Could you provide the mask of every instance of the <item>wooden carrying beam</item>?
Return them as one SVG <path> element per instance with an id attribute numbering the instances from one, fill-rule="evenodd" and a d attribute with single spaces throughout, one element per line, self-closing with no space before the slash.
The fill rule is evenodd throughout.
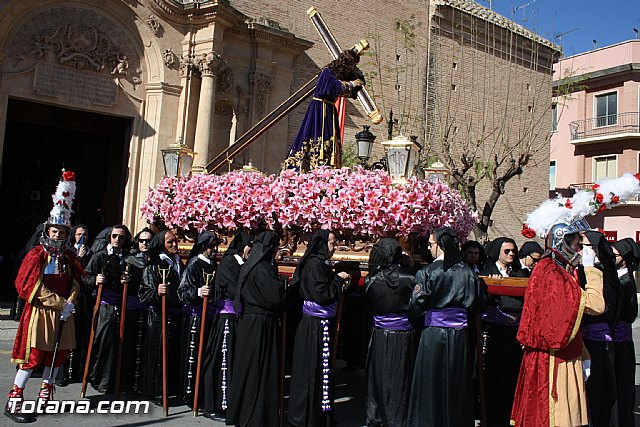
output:
<path id="1" fill-rule="evenodd" d="M 493 278 L 486 276 L 479 276 L 487 286 L 489 293 L 494 295 L 517 296 L 523 297 L 528 283 L 528 278 L 509 277 L 499 278 Z"/>

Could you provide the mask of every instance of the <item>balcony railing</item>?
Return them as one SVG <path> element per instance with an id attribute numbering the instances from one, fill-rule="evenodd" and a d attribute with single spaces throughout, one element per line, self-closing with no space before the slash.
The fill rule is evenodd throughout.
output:
<path id="1" fill-rule="evenodd" d="M 571 122 L 570 124 L 571 140 L 576 140 L 613 135 L 629 133 L 636 133 L 640 134 L 640 112 L 628 112 L 617 114 L 597 117 L 589 119 Z"/>
<path id="2" fill-rule="evenodd" d="M 569 188 L 576 190 L 578 189 L 583 190 L 587 190 L 591 189 L 594 183 L 590 182 L 590 183 L 569 184 Z M 635 202 L 640 202 L 640 195 L 639 195 L 632 198 L 630 198 L 628 202 L 635 204 Z"/>

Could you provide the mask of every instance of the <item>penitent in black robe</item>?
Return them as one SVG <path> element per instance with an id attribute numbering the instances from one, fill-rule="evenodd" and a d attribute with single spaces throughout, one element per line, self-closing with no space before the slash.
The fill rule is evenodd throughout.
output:
<path id="1" fill-rule="evenodd" d="M 178 291 L 178 296 L 184 305 L 183 309 L 184 315 L 183 320 L 181 354 L 181 385 L 179 393 L 182 399 L 186 401 L 189 405 L 193 404 L 197 367 L 203 298 L 198 296 L 198 291 L 205 283 L 205 274 L 214 274 L 216 267 L 215 262 L 195 256 L 188 261 Z M 216 314 L 215 298 L 212 292 L 208 300 L 206 330 L 210 331 Z M 206 376 L 201 373 L 200 390 L 204 391 L 211 386 L 203 381 Z M 212 290 L 214 283 L 212 279 L 209 284 Z M 202 393 L 199 398 L 202 399 Z"/>
<path id="2" fill-rule="evenodd" d="M 616 335 L 614 341 L 615 357 L 614 361 L 615 371 L 615 376 L 617 381 L 618 413 L 618 427 L 632 427 L 635 425 L 634 416 L 635 394 L 635 363 L 636 365 L 634 342 L 631 336 L 626 336 L 622 333 L 625 328 L 616 327 Z M 621 291 L 621 298 L 620 315 L 617 323 L 625 323 L 630 324 L 634 322 L 638 313 L 638 305 L 636 284 L 632 272 L 628 272 L 620 277 Z M 625 325 L 627 331 L 631 329 L 630 325 Z"/>
<path id="3" fill-rule="evenodd" d="M 410 389 L 415 358 L 415 333 L 413 329 L 405 330 L 394 330 L 376 327 L 375 322 L 372 328 L 366 365 L 367 373 L 367 392 L 365 405 L 367 426 L 376 426 L 401 427 L 406 425 Z M 407 270 L 396 265 L 391 268 L 367 277 L 365 294 L 370 313 L 374 316 L 388 315 L 390 314 L 407 316 L 408 304 L 415 285 L 415 277 Z"/>
<path id="4" fill-rule="evenodd" d="M 204 380 L 207 385 L 203 395 L 204 403 L 203 410 L 210 414 L 225 415 L 228 406 L 229 392 L 228 386 L 233 370 L 233 363 L 238 324 L 237 315 L 229 313 L 221 313 L 217 318 L 213 325 L 209 330 L 207 344 L 205 351 L 206 356 L 204 362 Z M 221 260 L 216 273 L 215 282 L 216 294 L 220 300 L 234 301 L 236 294 L 237 284 L 241 265 L 236 257 L 240 255 L 225 255 Z"/>
<path id="5" fill-rule="evenodd" d="M 107 249 L 103 249 L 93 255 L 86 268 L 87 275 L 85 282 L 96 287 L 95 282 L 97 274 L 105 274 L 105 280 L 94 338 L 91 360 L 91 366 L 89 378 L 92 385 L 98 392 L 105 393 L 111 391 L 114 387 L 116 364 L 116 355 L 118 342 L 122 295 L 122 285 L 120 280 L 125 268 L 124 256 L 107 253 Z"/>
<path id="6" fill-rule="evenodd" d="M 518 330 L 520 317 L 524 301 L 523 297 L 491 296 L 489 300 L 489 306 L 483 320 L 483 324 L 485 335 L 485 353 L 484 357 L 487 422 L 489 427 L 501 427 L 509 425 L 514 397 L 523 355 L 522 348 L 516 338 Z M 480 275 L 502 275 L 494 262 L 487 263 Z M 522 272 L 510 272 L 509 277 L 522 277 Z M 496 313 L 503 313 L 497 317 L 487 315 L 492 311 Z"/>
<path id="7" fill-rule="evenodd" d="M 294 342 L 290 394 L 288 409 L 288 420 L 291 425 L 298 426 L 326 426 L 331 425 L 332 411 L 322 411 L 323 365 L 322 361 L 323 343 L 323 327 L 320 323 L 323 319 L 304 313 L 297 329 Z M 300 294 L 303 300 L 312 301 L 323 306 L 327 306 L 338 301 L 342 279 L 333 272 L 323 259 L 317 256 L 310 256 L 304 267 L 301 275 Z M 334 319 L 329 319 L 330 342 L 329 349 L 329 361 L 333 349 Z M 331 386 L 329 393 L 331 399 L 333 391 Z M 327 376 L 332 377 L 331 370 Z"/>
<path id="8" fill-rule="evenodd" d="M 279 355 L 279 311 L 284 299 L 285 291 L 283 282 L 279 279 L 275 267 L 268 262 L 263 260 L 252 268 L 242 289 L 241 296 L 244 303 L 244 311 L 239 324 L 236 347 L 243 350 L 236 353 L 234 360 L 235 364 L 230 385 L 229 406 L 227 411 L 226 424 L 242 427 L 250 426 L 261 427 L 278 425 Z"/>
<path id="9" fill-rule="evenodd" d="M 167 387 L 169 396 L 177 394 L 179 386 L 180 369 L 175 369 L 179 366 L 181 341 L 180 332 L 182 315 L 181 310 L 181 303 L 178 297 L 177 291 L 180 281 L 180 274 L 170 267 L 169 263 L 156 257 L 151 260 L 144 270 L 142 280 L 138 294 L 140 301 L 150 305 L 146 322 L 145 341 L 143 349 L 143 365 L 140 392 L 148 396 L 155 398 L 162 396 L 162 321 L 161 298 L 158 294 L 158 286 L 162 280 L 160 268 L 169 268 L 167 279 L 168 291 L 165 297 L 167 301 L 168 382 Z M 180 271 L 184 270 L 181 264 Z"/>
<path id="10" fill-rule="evenodd" d="M 423 329 L 416 358 L 410 396 L 408 419 L 408 426 L 474 427 L 473 350 L 469 344 L 467 327 L 458 328 L 429 326 Z M 472 269 L 461 261 L 444 272 L 442 260 L 438 260 L 419 271 L 416 276 L 416 287 L 412 295 L 409 307 L 410 318 L 424 323 L 424 313 L 430 309 L 456 308 L 467 309 L 469 319 L 484 300 L 486 294 L 480 287 L 479 281 Z"/>

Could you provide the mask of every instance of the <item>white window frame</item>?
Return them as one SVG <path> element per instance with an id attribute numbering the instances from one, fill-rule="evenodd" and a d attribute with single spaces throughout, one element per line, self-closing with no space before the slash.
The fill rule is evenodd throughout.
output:
<path id="1" fill-rule="evenodd" d="M 552 102 L 551 114 L 552 112 L 552 124 L 551 129 L 552 133 L 558 132 L 559 124 L 559 118 L 558 103 L 559 102 L 556 101 Z M 553 115 L 555 109 L 555 121 Z"/>
<path id="2" fill-rule="evenodd" d="M 551 176 L 551 164 L 553 161 L 553 166 L 555 166 L 554 177 L 554 185 L 552 186 L 550 181 L 549 190 L 552 191 L 556 189 L 557 179 L 557 172 L 558 164 L 557 160 L 553 159 L 550 159 L 549 168 L 549 176 Z"/>
<path id="3" fill-rule="evenodd" d="M 600 126 L 597 125 L 598 121 L 597 108 L 597 98 L 602 96 L 611 94 L 616 93 L 616 112 L 617 110 L 616 116 L 619 116 L 620 113 L 619 108 L 619 91 L 616 87 L 616 89 L 607 90 L 596 93 L 593 93 L 593 119 L 595 122 L 594 130 L 596 128 L 600 129 L 607 127 L 618 126 L 618 117 L 616 117 L 616 123 L 612 124 L 607 124 Z"/>
<path id="4" fill-rule="evenodd" d="M 597 159 L 599 159 L 610 158 L 615 157 L 616 163 L 615 174 L 614 178 L 618 177 L 619 165 L 619 155 L 617 154 L 606 154 L 608 155 L 604 155 L 596 156 L 592 157 L 592 181 L 595 182 L 597 181 L 596 176 L 596 167 Z"/>

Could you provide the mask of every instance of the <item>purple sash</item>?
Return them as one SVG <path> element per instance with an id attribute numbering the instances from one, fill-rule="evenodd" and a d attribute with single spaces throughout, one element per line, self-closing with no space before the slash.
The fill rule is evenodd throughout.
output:
<path id="1" fill-rule="evenodd" d="M 383 329 L 395 331 L 408 331 L 413 329 L 413 326 L 409 320 L 407 314 L 385 314 L 381 315 L 377 315 L 373 316 L 374 326 L 379 329 Z"/>
<path id="2" fill-rule="evenodd" d="M 603 342 L 611 342 L 612 340 L 610 328 L 608 324 L 603 322 L 584 325 L 582 328 L 583 338 L 585 340 Z"/>
<path id="3" fill-rule="evenodd" d="M 519 326 L 520 322 L 521 313 L 507 313 L 501 310 L 499 307 L 490 305 L 485 312 L 482 317 L 484 321 L 500 325 L 507 326 Z"/>
<path id="4" fill-rule="evenodd" d="M 615 333 L 614 342 L 628 342 L 633 341 L 632 336 L 632 325 L 628 322 L 623 322 L 621 321 L 616 323 L 615 328 Z"/>
<path id="5" fill-rule="evenodd" d="M 202 306 L 200 305 L 184 304 L 182 310 L 184 314 L 188 315 L 202 317 Z M 216 313 L 216 307 L 215 303 L 209 303 L 207 309 L 207 318 L 210 319 L 215 317 Z"/>
<path id="6" fill-rule="evenodd" d="M 467 310 L 463 308 L 444 308 L 440 309 L 428 309 L 425 316 L 425 327 L 457 328 L 467 327 Z"/>
<path id="7" fill-rule="evenodd" d="M 235 315 L 237 314 L 235 310 L 234 301 L 229 299 L 218 299 L 216 302 L 216 309 L 219 314 L 231 314 Z M 242 304 L 240 304 L 239 310 L 242 314 Z"/>
<path id="8" fill-rule="evenodd" d="M 336 302 L 326 306 L 321 305 L 312 301 L 304 300 L 302 311 L 304 314 L 323 319 L 328 319 L 335 318 L 336 314 L 337 308 L 338 303 Z"/>
<path id="9" fill-rule="evenodd" d="M 127 305 L 126 309 L 127 311 L 142 310 L 148 309 L 148 304 L 142 303 L 136 296 L 132 296 L 128 295 L 127 298 Z"/>
<path id="10" fill-rule="evenodd" d="M 122 302 L 122 294 L 110 289 L 103 289 L 101 299 L 101 305 L 115 305 L 120 306 Z"/>

